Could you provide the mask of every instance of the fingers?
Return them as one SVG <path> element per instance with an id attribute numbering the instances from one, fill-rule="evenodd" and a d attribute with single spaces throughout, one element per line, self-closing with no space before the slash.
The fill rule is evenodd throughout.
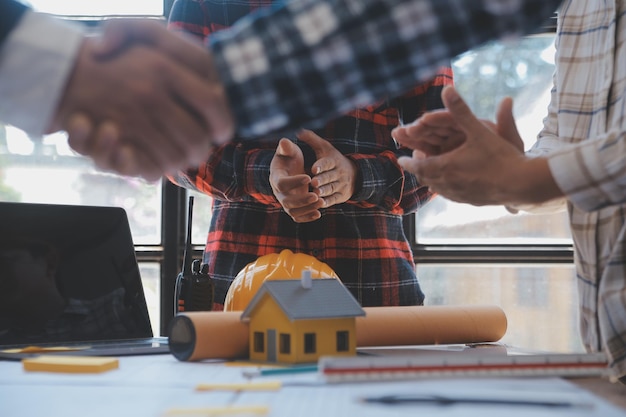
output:
<path id="1" fill-rule="evenodd" d="M 119 132 L 115 124 L 108 122 L 103 123 L 96 128 L 92 124 L 89 118 L 82 114 L 72 115 L 67 123 L 68 143 L 73 150 L 82 155 L 91 156 L 94 163 L 99 169 L 106 171 L 112 171 L 122 175 L 137 177 L 141 177 L 151 182 L 160 179 L 163 173 L 161 168 L 145 155 L 127 144 L 120 144 Z M 90 141 L 84 140 L 89 137 Z"/>
<path id="2" fill-rule="evenodd" d="M 87 139 L 93 134 L 94 128 L 91 119 L 82 113 L 77 113 L 70 116 L 66 124 L 66 130 L 68 134 L 68 143 L 73 150 L 82 155 L 88 155 L 89 151 L 89 143 Z"/>
<path id="3" fill-rule="evenodd" d="M 335 150 L 334 146 L 324 139 L 319 136 L 313 132 L 305 129 L 297 133 L 296 136 L 298 139 L 308 144 L 313 150 L 318 158 L 322 157 L 324 154 L 330 150 Z"/>
<path id="4" fill-rule="evenodd" d="M 335 165 L 332 159 L 325 157 L 331 154 L 338 153 L 335 147 L 330 143 L 313 132 L 305 129 L 296 134 L 296 137 L 303 142 L 309 145 L 315 153 L 317 159 L 311 167 L 311 171 L 312 175 L 318 175 L 323 172 L 333 169 Z M 319 183 L 319 179 L 313 186 L 317 187 Z"/>
<path id="5" fill-rule="evenodd" d="M 148 30 L 147 26 L 142 20 L 128 19 L 111 19 L 106 21 L 101 25 L 102 31 L 102 35 L 96 39 L 95 47 L 93 52 L 96 57 L 103 58 L 108 58 L 121 52 L 127 47 L 138 40 L 136 32 L 142 27 L 146 27 L 141 32 L 146 34 L 145 44 L 153 41 L 147 35 Z M 156 35 L 152 33 L 152 38 Z"/>
<path id="6" fill-rule="evenodd" d="M 275 195 L 281 204 L 286 213 L 296 222 L 304 222 L 316 220 L 322 216 L 319 210 L 323 205 L 323 201 L 319 198 L 317 194 L 308 190 L 308 186 L 310 182 L 310 176 L 303 174 L 278 179 L 272 186 Z"/>
<path id="7" fill-rule="evenodd" d="M 282 190 L 280 201 L 283 208 L 288 215 L 296 222 L 300 223 L 318 220 L 321 216 L 320 210 L 323 206 L 324 202 L 319 198 L 317 194 L 308 190 L 308 184 L 304 189 L 290 186 L 287 181 L 278 183 L 278 189 Z"/>
<path id="8" fill-rule="evenodd" d="M 303 185 L 307 187 L 310 183 L 310 177 L 304 173 L 299 175 L 287 176 L 283 176 L 279 178 L 275 181 L 275 186 L 276 190 L 282 194 L 292 194 L 299 191 L 303 189 Z M 312 202 L 317 200 L 317 196 L 313 193 L 309 193 L 311 194 L 312 201 L 303 201 L 302 204 L 308 204 Z M 293 203 L 289 207 L 294 207 Z"/>
<path id="9" fill-rule="evenodd" d="M 512 98 L 508 97 L 502 100 L 499 105 L 496 113 L 497 129 L 498 134 L 503 137 L 520 151 L 524 151 L 524 144 L 517 128 L 513 112 L 513 102 Z"/>
<path id="10" fill-rule="evenodd" d="M 433 127 L 421 122 L 418 124 L 404 128 L 394 133 L 394 138 L 402 145 L 410 149 L 415 149 L 423 151 L 426 155 L 436 155 L 446 151 L 452 149 L 460 144 L 464 141 L 465 135 L 463 132 L 457 129 L 447 127 L 443 128 Z"/>
<path id="11" fill-rule="evenodd" d="M 300 152 L 300 150 L 298 146 L 290 140 L 283 137 L 278 143 L 276 151 L 276 155 L 283 157 L 289 157 L 294 158 L 298 156 Z"/>
<path id="12" fill-rule="evenodd" d="M 450 150 L 462 144 L 465 139 L 465 134 L 457 125 L 453 117 L 448 111 L 442 110 L 439 110 L 426 113 L 412 123 L 394 128 L 392 135 L 395 140 L 403 146 L 415 150 L 419 150 L 428 155 L 437 155 Z"/>
<path id="13" fill-rule="evenodd" d="M 304 175 L 294 177 L 283 178 L 274 185 L 281 204 L 287 213 L 293 216 L 294 211 L 301 213 L 304 211 L 310 210 L 309 207 L 318 203 L 319 197 L 313 192 L 308 191 L 307 181 Z"/>
<path id="14" fill-rule="evenodd" d="M 298 133 L 297 137 L 301 140 L 309 145 L 315 152 L 317 159 L 311 167 L 312 178 L 311 185 L 316 193 L 321 197 L 322 203 L 322 207 L 328 207 L 348 201 L 353 194 L 355 189 L 355 180 L 357 176 L 357 166 L 353 161 L 345 156 L 335 148 L 333 144 L 309 130 L 304 130 Z"/>
<path id="15" fill-rule="evenodd" d="M 163 78 L 163 87 L 171 101 L 162 100 L 170 108 L 161 110 L 156 114 L 168 114 L 165 120 L 161 117 L 154 121 L 156 125 L 163 124 L 170 138 L 179 138 L 183 140 L 171 141 L 171 146 L 178 146 L 181 153 L 181 159 L 189 161 L 192 166 L 206 159 L 206 154 L 214 144 L 222 144 L 228 141 L 234 133 L 234 122 L 222 87 L 210 84 L 201 78 L 189 75 L 185 76 L 186 69 L 176 65 L 168 65 L 163 70 L 163 74 L 169 74 Z"/>
<path id="16" fill-rule="evenodd" d="M 311 222 L 317 220 L 321 218 L 321 212 L 315 208 L 314 210 L 310 210 L 301 214 L 300 213 L 301 210 L 290 214 L 295 223 L 304 223 Z"/>
<path id="17" fill-rule="evenodd" d="M 208 76 L 211 62 L 209 53 L 198 40 L 182 33 L 168 31 L 164 22 L 148 19 L 124 19 L 109 19 L 103 24 L 102 34 L 94 52 L 99 58 L 107 58 L 120 52 L 127 47 L 134 44 L 141 44 L 153 47 L 168 55 L 172 59 L 187 67 L 199 75 Z"/>
<path id="18" fill-rule="evenodd" d="M 75 70 L 68 83 L 55 120 L 70 133 L 70 146 L 78 152 L 94 159 L 95 164 L 103 169 L 112 169 L 123 175 L 133 175 L 153 179 L 175 170 L 185 169 L 206 158 L 211 151 L 215 135 L 225 138 L 232 134 L 232 121 L 229 117 L 221 86 L 210 83 L 159 52 L 144 46 L 132 46 L 113 58 L 101 61 L 94 60 L 92 52 L 94 48 L 93 40 L 86 40 L 81 49 Z M 115 123 L 116 140 L 106 142 L 107 132 L 112 132 L 113 126 L 100 129 L 106 123 Z M 78 112 L 84 115 L 72 120 L 72 115 Z M 87 133 L 97 125 L 98 132 Z"/>
<path id="19" fill-rule="evenodd" d="M 476 136 L 477 133 L 483 132 L 486 134 L 490 133 L 489 129 L 477 118 L 453 86 L 446 86 L 441 93 L 442 100 L 446 108 L 449 112 L 455 122 L 464 133 L 471 132 Z"/>
<path id="20" fill-rule="evenodd" d="M 185 34 L 168 31 L 166 27 L 162 22 L 146 19 L 112 19 L 105 23 L 100 41 L 94 49 L 94 54 L 101 59 L 109 58 L 134 45 L 140 44 L 157 50 L 171 61 L 193 73 L 207 84 L 197 89 L 174 89 L 185 110 L 191 113 L 209 129 L 209 137 L 214 143 L 222 144 L 231 139 L 234 133 L 234 120 L 224 88 L 218 78 L 210 53 L 199 41 Z M 192 81 L 185 76 L 172 79 L 173 84 L 188 84 Z"/>
<path id="21" fill-rule="evenodd" d="M 310 182 L 310 177 L 304 173 L 304 160 L 301 149 L 288 139 L 284 138 L 279 141 L 273 158 L 270 164 L 270 184 L 280 202 L 281 193 L 285 191 L 279 188 L 279 183 L 287 178 L 297 178 L 301 179 L 302 183 L 296 185 L 307 189 Z"/>
<path id="22" fill-rule="evenodd" d="M 316 188 L 325 184 L 329 184 L 338 180 L 339 173 L 336 169 L 340 162 L 340 158 L 345 158 L 333 145 L 310 130 L 302 130 L 296 135 L 298 139 L 307 144 L 313 149 L 318 159 L 311 165 L 311 172 L 315 177 L 311 185 Z"/>
<path id="23" fill-rule="evenodd" d="M 290 140 L 283 138 L 279 142 L 270 166 L 270 184 L 276 198 L 286 212 L 295 222 L 302 223 L 317 220 L 322 216 L 319 209 L 323 206 L 323 202 L 316 193 L 309 190 L 311 177 L 304 173 L 304 160 L 301 149 Z"/>
<path id="24" fill-rule="evenodd" d="M 398 162 L 402 169 L 416 176 L 419 180 L 422 175 L 421 168 L 421 164 L 426 158 L 422 152 L 415 150 L 412 155 L 412 157 L 405 156 L 401 156 L 398 158 Z"/>
<path id="25" fill-rule="evenodd" d="M 407 171 L 413 173 L 421 184 L 429 186 L 430 190 L 451 200 L 477 205 L 496 204 L 508 204 L 516 199 L 516 188 L 509 186 L 519 177 L 518 172 L 523 172 L 525 160 L 522 152 L 510 143 L 520 140 L 512 115 L 512 103 L 510 99 L 503 100 L 499 109 L 496 124 L 477 119 L 453 87 L 446 87 L 442 93 L 442 98 L 447 110 L 466 137 L 463 143 L 454 149 L 436 156 L 429 156 L 422 159 L 415 153 L 412 158 L 400 158 L 399 163 Z"/>

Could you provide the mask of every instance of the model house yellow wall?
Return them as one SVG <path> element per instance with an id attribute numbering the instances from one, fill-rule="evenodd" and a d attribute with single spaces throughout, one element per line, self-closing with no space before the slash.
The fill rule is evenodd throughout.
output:
<path id="1" fill-rule="evenodd" d="M 259 301 L 249 322 L 250 334 L 250 359 L 256 361 L 286 363 L 299 363 L 314 362 L 318 360 L 320 356 L 330 355 L 335 356 L 352 356 L 356 354 L 356 324 L 355 317 L 290 320 L 270 295 L 266 294 Z M 260 338 L 264 339 L 261 344 Z"/>
<path id="2" fill-rule="evenodd" d="M 356 300 L 338 279 L 312 279 L 304 275 L 301 280 L 267 280 L 252 299 L 242 314 L 242 320 L 248 320 L 250 336 L 249 356 L 251 360 L 275 363 L 298 363 L 315 362 L 322 356 L 352 356 L 356 354 L 356 317 L 365 315 L 364 311 Z"/>
<path id="3" fill-rule="evenodd" d="M 327 318 L 329 319 L 307 320 L 300 320 L 295 327 L 295 338 L 299 343 L 298 353 L 295 362 L 314 362 L 322 356 L 352 356 L 356 355 L 356 323 L 355 318 Z M 315 334 L 316 352 L 307 354 L 304 349 L 305 345 L 305 335 Z M 338 349 L 338 343 L 345 345 L 340 349 Z M 345 335 L 338 336 L 339 332 L 345 333 Z"/>

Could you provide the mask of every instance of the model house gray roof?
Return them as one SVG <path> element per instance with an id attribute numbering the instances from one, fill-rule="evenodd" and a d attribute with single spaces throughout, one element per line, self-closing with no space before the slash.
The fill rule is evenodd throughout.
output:
<path id="1" fill-rule="evenodd" d="M 300 278 L 291 280 L 271 280 L 265 281 L 242 314 L 242 319 L 248 318 L 255 307 L 265 294 L 269 294 L 273 298 L 290 320 L 305 319 L 338 318 L 364 316 L 365 312 L 356 300 L 340 281 L 336 279 L 313 279 L 310 288 L 303 288 Z"/>

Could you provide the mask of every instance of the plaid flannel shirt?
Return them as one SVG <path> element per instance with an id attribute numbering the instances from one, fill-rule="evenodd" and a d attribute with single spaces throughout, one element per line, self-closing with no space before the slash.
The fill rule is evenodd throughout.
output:
<path id="1" fill-rule="evenodd" d="M 424 297 L 415 275 L 413 257 L 403 229 L 403 214 L 414 212 L 432 196 L 426 187 L 420 186 L 414 177 L 405 173 L 397 163 L 397 154 L 407 154 L 408 150 L 397 148 L 389 132 L 398 124 L 400 108 L 403 117 L 411 120 L 426 111 L 442 107 L 440 93 L 443 86 L 453 83 L 450 67 L 442 67 L 430 82 L 417 86 L 404 95 L 353 111 L 332 121 L 316 131 L 357 165 L 360 175 L 358 188 L 350 201 L 323 210 L 322 218 L 314 222 L 297 224 L 284 212 L 273 193 L 269 181 L 269 166 L 280 136 L 276 135 L 254 140 L 236 141 L 218 148 L 201 167 L 170 177 L 172 181 L 182 186 L 200 191 L 213 197 L 212 220 L 207 240 L 204 259 L 216 284 L 216 308 L 220 308 L 230 282 L 243 267 L 260 256 L 287 248 L 297 252 L 311 254 L 331 267 L 363 306 L 422 304 Z M 186 0 L 179 0 L 174 4 L 168 26 L 174 30 L 183 30 L 203 39 L 232 24 L 255 9 L 279 2 L 249 1 L 244 3 Z M 316 158 L 307 144 L 299 143 L 305 154 L 305 163 L 310 165 Z"/>
<path id="2" fill-rule="evenodd" d="M 24 12 L 28 9 L 26 6 L 16 1 L 10 0 L 0 0 L 0 44 L 1 46 L 4 40 L 15 26 L 17 25 Z"/>
<path id="3" fill-rule="evenodd" d="M 212 36 L 210 45 L 221 80 L 225 85 L 240 136 L 253 136 L 287 128 L 298 128 L 305 124 L 319 126 L 333 116 L 409 90 L 417 83 L 432 78 L 440 66 L 445 65 L 458 54 L 497 38 L 517 37 L 538 27 L 553 16 L 562 0 L 291 0 L 284 5 L 257 10 L 254 18 L 241 19 L 234 28 Z M 218 0 L 210 3 L 232 3 L 225 0 Z"/>
<path id="4" fill-rule="evenodd" d="M 567 199 L 574 246 L 580 308 L 581 331 L 584 344 L 589 351 L 607 351 L 613 373 L 619 376 L 626 376 L 626 204 L 626 40 L 626 0 L 591 1 L 567 0 L 558 14 L 556 67 L 552 96 L 544 126 L 531 153 L 548 156 L 551 173 Z"/>

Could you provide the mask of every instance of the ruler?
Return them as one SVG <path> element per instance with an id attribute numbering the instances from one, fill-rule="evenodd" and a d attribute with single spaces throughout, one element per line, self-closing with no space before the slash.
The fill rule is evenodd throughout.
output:
<path id="1" fill-rule="evenodd" d="M 539 354 L 504 356 L 498 355 L 491 356 L 475 355 L 466 356 L 460 355 L 403 355 L 388 357 L 321 357 L 318 364 L 319 372 L 327 382 L 348 382 L 394 380 L 442 377 L 481 377 L 548 376 L 567 377 L 606 376 L 608 363 L 604 353 L 592 353 L 590 354 Z"/>

